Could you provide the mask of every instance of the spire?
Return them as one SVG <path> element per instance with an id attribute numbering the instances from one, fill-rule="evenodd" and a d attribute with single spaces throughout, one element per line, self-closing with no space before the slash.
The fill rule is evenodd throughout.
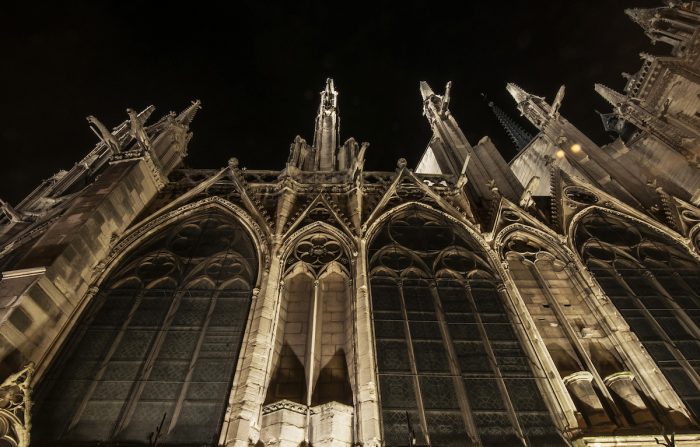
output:
<path id="1" fill-rule="evenodd" d="M 491 109 L 502 126 L 516 147 L 516 151 L 520 151 L 522 149 L 532 140 L 533 136 L 526 131 L 521 127 L 509 116 L 501 109 L 492 102 L 489 102 L 488 105 Z"/>
<path id="2" fill-rule="evenodd" d="M 511 94 L 517 104 L 521 104 L 522 103 L 532 96 L 526 92 L 520 87 L 516 84 L 512 83 L 508 83 L 506 87 L 507 91 Z"/>
<path id="3" fill-rule="evenodd" d="M 514 83 L 507 83 L 506 88 L 516 102 L 518 110 L 539 130 L 543 130 L 551 120 L 559 119 L 558 107 L 563 97 L 563 87 L 558 90 L 553 106 L 546 102 L 545 98 L 530 94 Z"/>
<path id="4" fill-rule="evenodd" d="M 175 119 L 178 123 L 182 124 L 188 127 L 192 122 L 196 114 L 201 107 L 201 101 L 199 100 L 192 101 L 190 106 L 189 106 L 178 115 Z"/>
<path id="5" fill-rule="evenodd" d="M 321 99 L 318 114 L 316 119 L 313 146 L 316 151 L 315 167 L 319 170 L 324 171 L 332 171 L 335 167 L 335 153 L 338 145 L 339 129 L 339 118 L 337 114 L 337 109 L 338 93 L 334 87 L 334 83 L 332 78 L 327 78 L 325 88 L 321 93 Z"/>
<path id="6" fill-rule="evenodd" d="M 471 146 L 449 111 L 448 107 L 450 98 L 451 82 L 447 82 L 444 95 L 435 94 L 426 81 L 420 81 L 419 88 L 423 102 L 423 114 L 428 120 L 433 131 L 433 137 L 429 145 L 429 150 L 425 153 L 434 155 L 440 172 L 458 175 L 464 163 L 469 157 Z"/>
<path id="7" fill-rule="evenodd" d="M 609 103 L 615 107 L 619 107 L 629 99 L 624 95 L 602 84 L 595 83 L 594 87 L 596 92 L 604 99 Z"/>

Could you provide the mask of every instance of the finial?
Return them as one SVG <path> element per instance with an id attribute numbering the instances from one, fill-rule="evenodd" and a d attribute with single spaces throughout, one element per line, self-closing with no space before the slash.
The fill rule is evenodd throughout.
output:
<path id="1" fill-rule="evenodd" d="M 198 99 L 191 101 L 191 106 L 189 106 L 178 115 L 175 119 L 178 122 L 188 127 L 192 122 L 196 114 L 201 108 L 201 101 Z"/>
<path id="2" fill-rule="evenodd" d="M 239 160 L 235 157 L 233 157 L 228 160 L 228 165 L 231 170 L 237 169 L 239 165 Z"/>
<path id="3" fill-rule="evenodd" d="M 443 104 L 442 102 L 441 112 L 443 113 L 447 111 L 451 97 L 450 96 L 452 83 L 453 82 L 449 81 L 446 83 L 445 92 L 443 98 Z"/>
<path id="4" fill-rule="evenodd" d="M 404 158 L 400 158 L 397 162 L 397 167 L 400 169 L 402 169 L 406 167 L 407 165 L 407 160 Z"/>

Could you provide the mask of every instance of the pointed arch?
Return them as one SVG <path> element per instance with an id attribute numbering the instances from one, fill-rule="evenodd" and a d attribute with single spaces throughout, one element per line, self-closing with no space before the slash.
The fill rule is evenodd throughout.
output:
<path id="1" fill-rule="evenodd" d="M 660 225 L 655 225 L 637 217 L 599 207 L 591 207 L 573 220 L 569 240 L 579 256 L 579 262 L 588 268 L 599 285 L 624 318 L 695 418 L 700 416 L 700 311 L 700 259 L 688 240 Z M 681 408 L 680 413 L 688 413 Z"/>
<path id="2" fill-rule="evenodd" d="M 451 445 L 465 439 L 484 445 L 516 444 L 526 437 L 533 445 L 546 441 L 557 445 L 559 438 L 518 333 L 523 333 L 506 303 L 498 263 L 486 242 L 476 230 L 446 214 L 420 203 L 406 203 L 379 217 L 368 229 L 368 268 L 370 272 L 371 314 L 374 328 L 384 440 L 388 444 L 400 444 L 403 439 L 406 412 L 411 419 L 420 443 Z M 397 256 L 384 259 L 391 252 Z"/>
<path id="3" fill-rule="evenodd" d="M 376 234 L 382 227 L 390 217 L 402 211 L 412 208 L 421 209 L 447 220 L 456 226 L 465 230 L 474 241 L 478 243 L 483 250 L 488 252 L 490 248 L 480 232 L 478 225 L 474 225 L 457 219 L 448 213 L 421 202 L 405 202 L 387 210 L 374 219 L 364 232 L 365 238 L 370 245 Z"/>
<path id="4" fill-rule="evenodd" d="M 219 200 L 208 200 L 191 204 L 142 224 L 131 230 L 113 250 L 96 282 L 97 293 L 85 309 L 53 364 L 48 369 L 37 394 L 37 429 L 32 441 L 39 445 L 52 445 L 63 442 L 140 442 L 163 418 L 164 424 L 160 444 L 208 443 L 219 431 L 239 354 L 252 298 L 253 287 L 259 282 L 261 260 L 255 242 L 258 238 L 230 206 Z"/>
<path id="5" fill-rule="evenodd" d="M 555 389 L 566 385 L 567 400 L 557 404 L 569 404 L 584 416 L 585 423 L 577 429 L 603 431 L 630 425 L 644 425 L 663 421 L 664 415 L 656 412 L 658 405 L 646 405 L 664 398 L 658 391 L 659 378 L 648 371 L 648 362 L 643 361 L 644 352 L 632 353 L 617 348 L 621 344 L 617 333 L 612 333 L 606 322 L 616 318 L 609 310 L 601 312 L 595 296 L 578 269 L 573 268 L 575 255 L 559 240 L 545 232 L 520 224 L 512 224 L 501 231 L 494 242 L 508 267 L 507 273 L 528 313 L 526 317 L 537 330 L 561 382 L 553 383 Z M 579 376 L 592 378 L 587 382 L 573 379 Z"/>
<path id="6" fill-rule="evenodd" d="M 271 376 L 266 390 L 265 405 L 274 406 L 284 399 L 309 407 L 335 401 L 345 405 L 352 405 L 353 401 L 355 355 L 353 325 L 354 295 L 351 287 L 355 252 L 354 243 L 341 231 L 323 222 L 315 222 L 298 230 L 285 241 L 279 252 L 282 265 L 284 282 L 280 294 L 280 303 L 274 326 L 274 347 L 271 359 Z M 265 417 L 262 422 L 263 430 L 267 429 L 269 421 Z"/>
<path id="7" fill-rule="evenodd" d="M 260 254 L 257 267 L 258 275 L 255 284 L 259 288 L 261 272 L 269 266 L 269 247 L 265 233 L 250 215 L 240 207 L 219 196 L 212 196 L 183 206 L 164 214 L 155 213 L 153 218 L 147 218 L 127 231 L 112 248 L 104 260 L 99 263 L 93 275 L 93 287 L 99 286 L 107 275 L 111 274 L 111 271 L 130 250 L 141 245 L 152 236 L 169 225 L 193 215 L 217 209 L 239 222 L 253 241 L 256 252 Z"/>
<path id="8" fill-rule="evenodd" d="M 280 259 L 282 260 L 285 272 L 294 266 L 296 262 L 304 262 L 311 266 L 317 276 L 321 274 L 331 262 L 339 262 L 348 277 L 352 277 L 350 265 L 357 252 L 355 244 L 345 233 L 324 222 L 315 222 L 298 230 L 286 238 L 280 250 Z M 313 250 L 323 250 L 322 254 Z"/>

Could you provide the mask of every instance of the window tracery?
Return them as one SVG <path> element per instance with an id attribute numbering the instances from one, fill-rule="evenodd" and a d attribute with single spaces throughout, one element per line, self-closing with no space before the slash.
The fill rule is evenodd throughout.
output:
<path id="1" fill-rule="evenodd" d="M 163 420 L 162 446 L 189 443 L 208 445 L 216 443 L 247 318 L 258 265 L 254 246 L 244 229 L 231 216 L 210 209 L 170 225 L 125 257 L 105 280 L 40 385 L 35 408 L 41 430 L 33 434 L 33 441 L 39 445 L 57 445 L 78 442 L 113 442 L 147 444 L 149 433 Z"/>
<path id="2" fill-rule="evenodd" d="M 513 328 L 516 323 L 502 302 L 502 286 L 482 251 L 447 220 L 423 211 L 409 209 L 392 216 L 370 244 L 369 257 L 373 321 L 377 356 L 384 440 L 387 445 L 405 445 L 408 415 L 420 445 L 463 445 L 479 441 L 483 446 L 521 444 L 520 439 L 527 439 L 533 446 L 545 442 L 560 446 L 561 440 L 546 408 L 528 359 Z"/>

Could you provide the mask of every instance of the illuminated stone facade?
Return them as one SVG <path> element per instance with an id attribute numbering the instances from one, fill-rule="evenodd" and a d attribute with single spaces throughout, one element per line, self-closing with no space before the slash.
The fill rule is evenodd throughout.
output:
<path id="1" fill-rule="evenodd" d="M 630 78 L 624 94 L 595 86 L 614 108 L 602 121 L 621 138 L 599 147 L 558 113 L 565 91 L 562 87 L 551 104 L 511 83 L 507 87 L 522 114 L 540 130 L 530 141 L 522 128 L 506 128 L 521 150 L 508 164 L 487 137 L 471 146 L 450 112 L 450 86 L 439 96 L 424 82 L 419 86 L 433 137 L 415 171 L 401 158 L 393 171 L 365 171 L 363 165 L 372 150 L 351 138 L 341 143 L 337 116 L 338 94 L 331 79 L 323 89 L 312 144 L 297 136 L 282 170 L 246 170 L 234 157 L 222 170 L 182 168 L 198 104 L 149 124 L 152 106 L 110 131 L 93 116 L 89 119 L 101 141 L 80 163 L 44 182 L 16 207 L 3 202 L 0 232 L 0 373 L 6 378 L 0 403 L 0 436 L 20 445 L 57 446 L 102 445 L 349 446 L 353 445 L 512 446 L 591 446 L 700 445 L 700 61 L 700 8 L 696 3 L 670 2 L 660 9 L 627 11 L 649 36 L 672 46 L 671 56 L 644 56 L 643 68 Z M 498 109 L 503 125 L 515 125 Z"/>

